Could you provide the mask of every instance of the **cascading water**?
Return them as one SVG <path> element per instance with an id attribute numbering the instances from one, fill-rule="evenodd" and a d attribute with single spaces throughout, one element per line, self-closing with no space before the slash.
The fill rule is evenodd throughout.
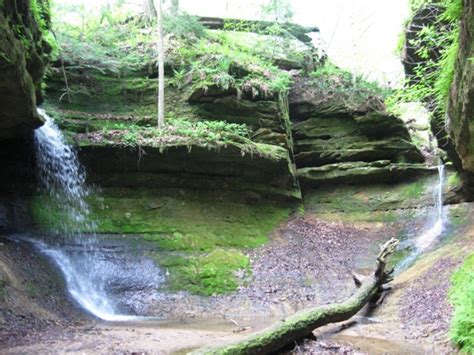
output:
<path id="1" fill-rule="evenodd" d="M 433 245 L 436 240 L 440 237 L 444 230 L 445 224 L 445 218 L 443 204 L 444 169 L 444 164 L 437 165 L 438 175 L 438 180 L 433 190 L 433 201 L 434 203 L 433 212 L 429 221 L 429 227 L 420 235 L 414 239 L 413 244 L 414 249 L 402 262 L 397 265 L 396 270 L 400 271 L 406 268 L 413 263 L 414 260 L 423 252 Z"/>
<path id="2" fill-rule="evenodd" d="M 124 309 L 135 314 L 140 306 L 129 293 L 130 289 L 140 292 L 155 290 L 163 280 L 163 275 L 160 269 L 156 267 L 152 261 L 145 258 L 136 258 L 126 253 L 117 254 L 117 245 L 108 248 L 101 244 L 95 232 L 96 226 L 90 218 L 89 206 L 86 199 L 91 195 L 92 191 L 86 184 L 86 176 L 78 160 L 76 152 L 67 144 L 64 137 L 56 124 L 43 110 L 38 110 L 45 119 L 45 124 L 35 131 L 35 144 L 39 179 L 42 188 L 66 215 L 60 229 L 54 233 L 64 235 L 64 243 L 55 242 L 35 241 L 35 245 L 44 253 L 53 259 L 64 275 L 68 290 L 75 300 L 85 309 L 97 317 L 109 321 L 116 321 L 136 319 L 136 316 L 125 315 Z M 88 235 L 80 231 L 88 231 Z"/>
<path id="3" fill-rule="evenodd" d="M 421 252 L 429 248 L 442 233 L 444 228 L 444 222 L 445 222 L 443 206 L 443 196 L 444 174 L 444 165 L 441 164 L 437 167 L 438 171 L 438 183 L 435 187 L 433 191 L 434 208 L 435 212 L 434 225 L 426 231 L 419 237 L 415 241 L 415 246 L 418 251 Z"/>

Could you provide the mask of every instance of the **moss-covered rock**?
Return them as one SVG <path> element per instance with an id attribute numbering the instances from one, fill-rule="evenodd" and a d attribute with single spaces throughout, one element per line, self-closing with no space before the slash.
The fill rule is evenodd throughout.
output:
<path id="1" fill-rule="evenodd" d="M 412 141 L 405 123 L 399 118 L 387 113 L 382 100 L 370 94 L 372 89 L 367 82 L 365 88 L 360 84 L 360 88 L 353 85 L 347 73 L 330 66 L 325 69 L 328 73 L 322 71 L 316 72 L 317 78 L 297 78 L 290 94 L 290 109 L 295 157 L 295 161 L 298 168 L 298 177 L 304 186 L 325 184 L 382 182 L 391 179 L 397 179 L 424 171 L 422 163 L 426 160 L 420 151 Z"/>
<path id="2" fill-rule="evenodd" d="M 3 0 L 0 7 L 0 71 L 2 75 L 0 79 L 0 139 L 11 138 L 24 135 L 40 125 L 41 120 L 36 111 L 36 105 L 41 102 L 41 81 L 49 59 L 51 47 L 44 38 L 45 33 L 49 25 L 48 0 L 25 1 Z"/>
<path id="3" fill-rule="evenodd" d="M 240 251 L 233 249 L 222 249 L 218 248 L 207 254 L 187 257 L 183 256 L 158 254 L 155 259 L 161 266 L 167 269 L 169 274 L 168 282 L 170 291 L 176 291 L 185 290 L 195 294 L 206 296 L 231 292 L 237 289 L 242 279 L 237 277 L 236 273 L 250 273 L 250 262 L 247 256 Z"/>
<path id="4" fill-rule="evenodd" d="M 147 240 L 147 249 L 152 257 L 168 272 L 167 286 L 173 291 L 184 290 L 206 296 L 235 290 L 242 280 L 236 276 L 236 272 L 250 273 L 248 257 L 244 254 L 246 249 L 258 247 L 267 242 L 269 234 L 283 221 L 288 218 L 294 206 L 270 199 L 263 199 L 257 194 L 249 192 L 231 192 L 218 189 L 220 185 L 216 184 L 214 189 L 202 186 L 203 190 L 188 188 L 167 187 L 158 185 L 154 188 L 102 188 L 99 194 L 89 200 L 91 220 L 96 222 L 95 232 L 106 234 L 117 234 L 127 238 L 133 243 L 143 243 Z M 32 211 L 37 228 L 61 233 L 63 227 L 73 226 L 78 227 L 58 203 L 46 196 L 37 196 L 32 203 Z"/>
<path id="5" fill-rule="evenodd" d="M 352 162 L 346 163 L 330 164 L 319 167 L 302 168 L 297 170 L 297 174 L 302 186 L 310 186 L 317 187 L 326 184 L 365 184 L 397 181 L 418 175 L 428 174 L 434 170 L 422 164 L 414 164 L 404 163 L 394 164 L 386 160 L 381 160 L 369 163 L 363 162 Z"/>
<path id="6" fill-rule="evenodd" d="M 294 123 L 293 128 L 297 167 L 314 167 L 341 162 L 359 161 L 370 162 L 380 160 L 389 160 L 393 162 L 411 162 L 420 163 L 424 161 L 424 157 L 408 137 L 408 131 L 400 119 L 381 113 L 372 112 L 364 116 L 355 117 L 347 116 L 340 116 L 313 118 L 300 122 Z"/>
<path id="7" fill-rule="evenodd" d="M 438 181 L 438 177 L 435 173 L 414 179 L 406 179 L 397 182 L 381 183 L 376 183 L 368 185 L 342 185 L 334 186 L 322 185 L 317 188 L 309 188 L 304 190 L 304 204 L 307 211 L 321 213 L 364 213 L 369 214 L 373 212 L 382 212 L 395 210 L 416 209 L 429 206 L 433 206 L 434 202 L 433 197 L 433 188 Z M 444 198 L 449 197 L 451 184 L 446 181 L 444 192 Z M 455 174 L 449 173 L 449 179 L 454 179 Z"/>

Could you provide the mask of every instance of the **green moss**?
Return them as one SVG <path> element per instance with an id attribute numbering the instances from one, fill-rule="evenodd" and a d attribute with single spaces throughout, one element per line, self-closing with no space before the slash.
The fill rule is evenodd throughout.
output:
<path id="1" fill-rule="evenodd" d="M 380 211 L 401 208 L 412 208 L 417 207 L 421 204 L 432 202 L 431 189 L 435 182 L 436 177 L 431 176 L 418 179 L 414 181 L 408 181 L 403 183 L 387 185 L 381 184 L 376 184 L 362 187 L 358 186 L 324 187 L 317 189 L 309 189 L 304 192 L 304 202 L 307 210 L 319 212 L 353 212 L 361 214 L 378 210 Z"/>
<path id="2" fill-rule="evenodd" d="M 169 196 L 158 191 L 146 190 L 109 189 L 101 200 L 94 199 L 90 200 L 92 213 L 90 218 L 97 222 L 99 233 L 123 233 L 138 234 L 145 233 L 169 250 L 183 250 L 183 245 L 198 238 L 201 246 L 193 245 L 201 249 L 206 249 L 209 243 L 232 246 L 249 247 L 260 245 L 266 240 L 266 236 L 278 223 L 289 215 L 290 208 L 276 206 L 270 202 L 258 202 L 250 205 L 241 200 L 227 201 L 216 196 L 207 197 L 205 192 L 186 192 L 184 196 Z M 57 229 L 67 222 L 66 214 L 46 196 L 38 196 L 33 199 L 32 210 L 35 220 L 42 226 L 52 229 Z M 239 198 L 234 195 L 229 195 L 230 199 Z"/>
<path id="3" fill-rule="evenodd" d="M 160 265 L 169 270 L 169 286 L 172 291 L 186 290 L 194 294 L 209 296 L 213 294 L 219 294 L 233 291 L 239 286 L 239 280 L 236 276 L 236 272 L 240 270 L 245 274 L 250 273 L 250 263 L 248 257 L 238 250 L 232 250 L 216 249 L 208 254 L 203 255 L 186 257 L 180 256 L 167 256 L 159 255 L 154 258 Z"/>
<path id="4" fill-rule="evenodd" d="M 411 199 L 417 199 L 423 196 L 427 191 L 428 186 L 426 185 L 426 181 L 420 180 L 418 180 L 407 185 L 405 189 L 404 189 L 402 193 L 403 193 L 404 197 Z"/>
<path id="5" fill-rule="evenodd" d="M 450 292 L 450 299 L 454 307 L 454 315 L 451 324 L 450 336 L 453 342 L 464 352 L 468 354 L 474 353 L 474 254 L 471 254 L 465 261 L 463 265 L 459 270 L 455 272 L 452 278 L 452 286 Z"/>
<path id="6" fill-rule="evenodd" d="M 450 224 L 455 227 L 459 227 L 465 225 L 468 220 L 469 213 L 469 209 L 467 205 L 461 204 L 457 204 L 459 205 L 454 205 L 449 207 L 448 214 L 448 219 Z"/>
<path id="7" fill-rule="evenodd" d="M 448 189 L 452 189 L 457 187 L 462 186 L 462 183 L 460 175 L 456 172 L 449 174 L 447 180 L 446 179 Z"/>
<path id="8" fill-rule="evenodd" d="M 187 290 L 196 294 L 205 295 L 233 291 L 239 284 L 234 275 L 234 271 L 241 269 L 248 271 L 248 259 L 238 249 L 254 248 L 263 245 L 268 239 L 268 234 L 290 215 L 291 208 L 271 201 L 255 201 L 251 203 L 246 202 L 244 196 L 233 194 L 176 190 L 166 192 L 151 190 L 106 189 L 102 193 L 103 199 L 91 199 L 91 219 L 97 221 L 97 233 L 114 233 L 138 235 L 152 244 L 156 252 L 151 253 L 160 265 L 170 271 L 169 283 L 171 290 Z M 38 225 L 47 230 L 60 230 L 65 227 L 74 226 L 72 221 L 68 221 L 66 213 L 45 196 L 38 196 L 33 199 L 32 210 L 34 218 Z"/>

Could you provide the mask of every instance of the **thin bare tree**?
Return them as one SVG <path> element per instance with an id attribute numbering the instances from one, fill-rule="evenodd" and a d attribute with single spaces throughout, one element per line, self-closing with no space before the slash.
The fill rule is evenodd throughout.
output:
<path id="1" fill-rule="evenodd" d="M 162 128 L 165 124 L 164 105 L 164 62 L 163 27 L 163 17 L 162 0 L 158 0 L 158 120 L 158 128 Z"/>

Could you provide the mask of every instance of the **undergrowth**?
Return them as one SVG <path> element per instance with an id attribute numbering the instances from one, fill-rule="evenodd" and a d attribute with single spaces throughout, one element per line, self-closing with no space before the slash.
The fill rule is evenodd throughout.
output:
<path id="1" fill-rule="evenodd" d="M 196 90 L 200 88 L 207 91 L 211 86 L 215 85 L 225 90 L 236 89 L 239 93 L 253 97 L 259 97 L 266 98 L 271 97 L 278 93 L 288 91 L 291 83 L 291 77 L 289 73 L 278 68 L 264 52 L 255 49 L 255 43 L 249 43 L 249 34 L 236 33 L 221 31 L 213 31 L 193 45 L 183 45 L 183 43 L 174 43 L 169 53 L 170 60 L 181 68 L 175 72 L 175 77 L 178 83 L 182 80 L 190 80 Z M 266 48 L 262 39 L 257 36 L 251 37 L 260 44 L 259 48 Z"/>
<path id="2" fill-rule="evenodd" d="M 453 342 L 465 353 L 470 354 L 474 354 L 474 254 L 471 254 L 465 261 L 461 268 L 456 271 L 452 278 L 452 286 L 450 292 L 450 299 L 454 307 L 454 315 L 451 324 L 451 328 L 450 335 Z"/>
<path id="3" fill-rule="evenodd" d="M 230 146 L 240 149 L 242 155 L 249 154 L 275 160 L 286 159 L 282 147 L 254 142 L 249 138 L 246 125 L 226 122 L 227 121 L 191 121 L 169 117 L 165 127 L 159 129 L 155 127 L 141 126 L 134 123 L 108 123 L 101 131 L 79 134 L 75 137 L 76 142 L 82 146 L 91 145 L 119 145 L 127 147 L 151 147 L 158 148 L 164 151 L 170 147 L 174 146 L 187 145 L 190 151 L 194 145 L 218 150 Z"/>
<path id="4" fill-rule="evenodd" d="M 367 80 L 363 75 L 356 75 L 346 70 L 340 68 L 328 61 L 326 61 L 323 65 L 319 67 L 310 74 L 310 77 L 313 78 L 313 86 L 329 94 L 342 94 L 353 98 L 354 99 L 366 99 L 371 96 L 376 96 L 382 98 L 386 98 L 392 91 L 388 88 L 381 87 L 379 83 Z"/>

